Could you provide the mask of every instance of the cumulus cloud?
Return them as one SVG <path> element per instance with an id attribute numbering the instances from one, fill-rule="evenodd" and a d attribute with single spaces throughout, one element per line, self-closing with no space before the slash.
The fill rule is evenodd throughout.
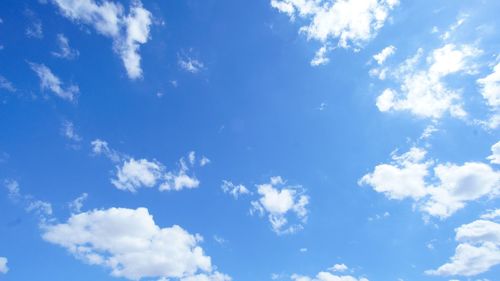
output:
<path id="1" fill-rule="evenodd" d="M 278 177 L 271 177 L 270 182 L 258 185 L 257 186 L 257 192 L 260 197 L 259 199 L 251 202 L 252 207 L 250 211 L 252 214 L 256 213 L 260 215 L 267 215 L 273 231 L 278 234 L 282 234 L 293 233 L 302 229 L 304 224 L 307 220 L 307 206 L 309 202 L 309 197 L 303 193 L 305 193 L 304 189 L 300 186 L 289 186 L 281 177 L 277 176 Z M 294 216 L 297 221 L 295 224 L 290 224 L 289 221 Z"/>
<path id="2" fill-rule="evenodd" d="M 48 67 L 43 64 L 29 63 L 31 68 L 37 75 L 40 81 L 40 87 L 44 90 L 49 90 L 57 96 L 63 99 L 71 101 L 75 100 L 79 92 L 79 87 L 75 85 L 68 85 L 64 87 L 63 83 Z"/>
<path id="3" fill-rule="evenodd" d="M 386 59 L 395 53 L 396 49 L 393 45 L 390 45 L 382 50 L 381 52 L 373 56 L 373 57 L 378 64 L 381 65 L 385 62 Z"/>
<path id="4" fill-rule="evenodd" d="M 235 199 L 239 199 L 237 198 L 242 195 L 248 194 L 250 193 L 249 191 L 244 185 L 240 184 L 236 185 L 231 182 L 232 181 L 223 180 L 223 182 L 221 188 L 225 194 L 226 193 L 227 193 L 234 197 Z"/>
<path id="5" fill-rule="evenodd" d="M 311 63 L 313 66 L 327 63 L 326 52 L 332 49 L 329 45 L 345 48 L 354 47 L 358 48 L 373 38 L 384 25 L 388 18 L 390 11 L 399 4 L 399 0 L 369 0 L 365 1 L 355 0 L 318 1 L 314 0 L 271 0 L 271 6 L 280 12 L 288 15 L 293 22 L 297 17 L 302 19 L 308 23 L 300 28 L 300 32 L 306 35 L 308 39 L 313 39 L 319 41 L 323 46 Z"/>
<path id="6" fill-rule="evenodd" d="M 64 248 L 77 258 L 91 265 L 98 265 L 109 269 L 112 276 L 125 278 L 131 280 L 138 280 L 144 278 L 174 278 L 187 281 L 230 281 L 230 277 L 215 270 L 210 257 L 206 255 L 200 245 L 202 238 L 199 234 L 191 234 L 178 225 L 163 228 L 157 225 L 146 208 L 131 209 L 121 208 L 111 208 L 104 210 L 94 210 L 77 214 L 72 214 L 66 223 L 46 225 L 43 229 L 43 239 Z"/>
<path id="7" fill-rule="evenodd" d="M 461 275 L 462 276 L 473 276 L 487 271 L 500 263 L 500 224 L 491 221 L 480 219 L 468 224 L 463 225 L 457 228 L 455 239 L 459 243 L 455 250 L 455 254 L 451 257 L 449 262 L 434 270 L 429 270 L 425 272 L 430 275 L 449 276 Z"/>
<path id="8" fill-rule="evenodd" d="M 8 261 L 9 260 L 5 257 L 0 257 L 0 273 L 5 274 L 9 271 L 9 269 L 7 265 Z"/>
<path id="9" fill-rule="evenodd" d="M 423 149 L 414 147 L 407 152 L 401 155 L 392 154 L 393 161 L 388 164 L 381 164 L 376 166 L 373 172 L 362 177 L 359 182 L 360 185 L 370 185 L 378 192 L 382 193 L 391 199 L 397 199 L 399 200 L 407 198 L 419 199 L 427 194 L 425 178 L 428 174 L 428 169 L 431 164 L 429 161 L 423 161 L 427 152 Z"/>
<path id="10" fill-rule="evenodd" d="M 52 52 L 52 55 L 56 57 L 71 60 L 79 56 L 79 51 L 75 49 L 72 49 L 69 44 L 69 41 L 64 34 L 57 34 L 57 39 L 59 50 L 57 51 Z"/>
<path id="11" fill-rule="evenodd" d="M 349 275 L 336 275 L 330 272 L 325 271 L 321 271 L 314 277 L 304 276 L 306 275 L 292 274 L 291 276 L 291 280 L 298 281 L 368 281 L 368 279 L 363 277 L 356 277 Z M 344 264 L 338 266 L 342 268 L 343 270 L 344 266 L 347 270 L 347 266 L 346 268 Z"/>
<path id="12" fill-rule="evenodd" d="M 102 1 L 86 0 L 82 1 L 66 0 L 51 0 L 57 5 L 64 16 L 76 22 L 92 26 L 102 35 L 109 37 L 113 40 L 113 49 L 121 58 L 127 72 L 129 78 L 134 79 L 142 77 L 142 70 L 140 65 L 141 57 L 139 53 L 140 45 L 145 44 L 149 40 L 150 26 L 152 23 L 152 14 L 142 6 L 141 0 L 134 0 L 129 8 L 128 14 L 121 4 L 109 1 Z"/>
<path id="13" fill-rule="evenodd" d="M 461 165 L 452 163 L 437 164 L 431 160 L 425 160 L 425 150 L 413 147 L 410 151 L 401 155 L 394 155 L 391 163 L 377 165 L 372 173 L 367 174 L 360 179 L 359 184 L 372 186 L 375 191 L 382 193 L 390 199 L 401 200 L 407 198 L 413 199 L 420 210 L 431 216 L 445 219 L 466 206 L 467 202 L 476 200 L 485 197 L 496 197 L 500 191 L 500 173 L 485 163 L 475 162 L 467 162 Z"/>
<path id="14" fill-rule="evenodd" d="M 481 50 L 469 45 L 457 45 L 449 43 L 429 53 L 424 62 L 421 61 L 424 53 L 424 49 L 419 49 L 415 55 L 407 59 L 397 67 L 380 69 L 378 68 L 370 70 L 370 74 L 377 76 L 383 81 L 388 76 L 399 85 L 399 89 L 386 88 L 377 99 L 376 104 L 379 110 L 383 112 L 394 111 L 406 111 L 418 117 L 437 119 L 441 118 L 445 113 L 449 113 L 452 117 L 464 118 L 467 114 L 463 108 L 462 98 L 459 90 L 449 88 L 444 81 L 452 75 L 461 74 L 473 74 L 476 68 L 473 59 L 481 54 Z M 379 59 L 383 59 L 382 55 Z"/>
<path id="15" fill-rule="evenodd" d="M 139 159 L 120 153 L 110 148 L 107 142 L 99 139 L 97 139 L 91 142 L 93 153 L 96 155 L 103 155 L 107 157 L 116 164 L 115 168 L 116 170 L 115 177 L 111 179 L 112 184 L 118 189 L 127 191 L 134 192 L 141 188 L 150 188 L 157 187 L 159 191 L 190 189 L 199 187 L 200 182 L 191 171 L 199 163 L 200 166 L 206 166 L 200 161 L 198 161 L 194 152 L 190 152 L 187 157 L 187 161 L 183 156 L 178 162 L 178 169 L 174 170 L 168 171 L 165 166 L 157 160 Z"/>

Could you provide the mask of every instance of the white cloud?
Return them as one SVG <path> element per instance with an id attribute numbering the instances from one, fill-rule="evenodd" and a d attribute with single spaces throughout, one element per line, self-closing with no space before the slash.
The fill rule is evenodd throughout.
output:
<path id="1" fill-rule="evenodd" d="M 308 211 L 306 207 L 309 202 L 309 198 L 301 186 L 286 186 L 284 181 L 280 176 L 271 178 L 269 183 L 257 185 L 257 192 L 260 196 L 259 200 L 250 202 L 252 204 L 251 213 L 258 213 L 261 215 L 267 214 L 269 221 L 274 232 L 281 234 L 293 233 L 302 229 L 304 224 L 307 220 L 307 215 Z M 298 223 L 290 225 L 289 220 L 292 214 L 294 214 Z"/>
<path id="2" fill-rule="evenodd" d="M 227 193 L 234 197 L 235 199 L 239 199 L 237 198 L 242 195 L 248 194 L 250 193 L 249 191 L 244 185 L 240 184 L 236 185 L 231 182 L 232 181 L 223 180 L 223 182 L 221 188 L 225 194 L 226 193 Z"/>
<path id="3" fill-rule="evenodd" d="M 325 45 L 326 46 L 322 46 L 315 54 L 314 58 L 310 61 L 311 66 L 317 66 L 326 64 L 329 62 L 329 58 L 327 57 L 327 53 L 328 53 L 330 48 L 329 47 Z"/>
<path id="4" fill-rule="evenodd" d="M 68 204 L 71 211 L 71 212 L 76 213 L 80 213 L 83 206 L 83 202 L 88 199 L 88 194 L 86 193 L 84 193 L 82 194 L 74 200 Z"/>
<path id="5" fill-rule="evenodd" d="M 91 142 L 93 153 L 97 155 L 104 155 L 109 158 L 112 162 L 116 163 L 116 172 L 115 176 L 111 181 L 116 188 L 127 191 L 135 192 L 140 188 L 148 188 L 157 187 L 160 191 L 189 189 L 198 187 L 200 182 L 194 175 L 190 175 L 191 169 L 195 167 L 197 163 L 202 163 L 201 161 L 197 161 L 195 153 L 190 151 L 187 163 L 184 158 L 179 159 L 178 170 L 168 171 L 164 165 L 156 160 L 138 159 L 122 154 L 110 148 L 107 142 L 99 139 L 97 139 Z"/>
<path id="6" fill-rule="evenodd" d="M 500 192 L 500 172 L 493 170 L 489 165 L 478 162 L 467 162 L 461 165 L 450 163 L 436 165 L 432 160 L 424 161 L 426 151 L 420 148 L 413 147 L 410 151 L 400 156 L 393 154 L 393 162 L 389 164 L 381 164 L 376 166 L 373 172 L 363 176 L 359 182 L 360 185 L 371 185 L 375 191 L 382 193 L 390 199 L 400 199 L 410 198 L 415 200 L 419 209 L 429 215 L 443 219 L 449 217 L 457 211 L 465 207 L 467 202 L 476 200 L 485 197 L 496 197 Z M 433 176 L 430 175 L 430 168 L 433 168 Z"/>
<path id="7" fill-rule="evenodd" d="M 117 166 L 116 178 L 112 179 L 111 181 L 114 186 L 121 190 L 125 190 L 133 192 L 137 191 L 137 188 L 146 187 L 151 187 L 155 186 L 162 176 L 164 168 L 159 162 L 142 159 L 136 160 L 132 158 L 131 159 L 125 160 L 121 166 Z"/>
<path id="8" fill-rule="evenodd" d="M 368 281 L 368 279 L 363 277 L 359 277 L 359 278 L 349 275 L 336 275 L 329 272 L 328 272 L 323 271 L 318 273 L 315 277 L 311 277 L 297 274 L 292 274 L 291 276 L 291 280 L 298 281 Z"/>
<path id="9" fill-rule="evenodd" d="M 9 270 L 8 265 L 7 267 L 8 259 L 5 257 L 0 257 L 0 273 L 6 274 Z"/>
<path id="10" fill-rule="evenodd" d="M 488 156 L 487 160 L 488 159 L 493 164 L 500 164 L 500 141 L 496 143 L 491 147 L 492 155 Z"/>
<path id="11" fill-rule="evenodd" d="M 209 164 L 211 161 L 210 159 L 205 156 L 202 156 L 202 157 L 199 162 L 200 166 L 202 166 L 202 167 Z"/>
<path id="12" fill-rule="evenodd" d="M 69 85 L 63 88 L 63 83 L 48 67 L 43 64 L 29 63 L 31 68 L 38 76 L 40 80 L 40 85 L 43 91 L 47 89 L 51 91 L 56 95 L 61 98 L 66 100 L 73 101 L 76 97 L 79 92 L 78 86 L 74 85 Z"/>
<path id="13" fill-rule="evenodd" d="M 31 195 L 26 195 L 22 194 L 20 189 L 19 184 L 16 180 L 8 179 L 4 181 L 4 185 L 7 190 L 9 199 L 13 202 L 21 204 L 24 208 L 26 212 L 36 214 L 40 220 L 40 224 L 43 225 L 48 222 L 52 221 L 52 216 L 53 212 L 52 205 L 49 203 L 38 199 Z"/>
<path id="14" fill-rule="evenodd" d="M 198 234 L 192 235 L 178 225 L 162 228 L 156 224 L 146 208 L 131 209 L 119 208 L 112 208 L 105 210 L 95 210 L 72 215 L 66 223 L 48 225 L 43 228 L 43 239 L 49 242 L 63 247 L 77 258 L 91 265 L 98 265 L 110 269 L 112 276 L 126 278 L 130 280 L 138 280 L 142 278 L 177 278 L 181 280 L 228 281 L 230 277 L 215 271 L 210 258 L 199 245 L 202 239 Z"/>
<path id="15" fill-rule="evenodd" d="M 200 61 L 199 60 L 189 56 L 186 54 L 180 55 L 179 53 L 178 58 L 178 64 L 180 68 L 191 73 L 195 74 L 199 72 L 204 69 L 204 64 Z"/>
<path id="16" fill-rule="evenodd" d="M 57 34 L 57 39 L 59 50 L 57 51 L 52 52 L 52 55 L 59 58 L 62 58 L 70 60 L 75 58 L 79 56 L 79 51 L 75 49 L 72 49 L 69 45 L 69 40 L 63 35 L 65 34 Z"/>
<path id="17" fill-rule="evenodd" d="M 129 78 L 134 79 L 142 77 L 142 70 L 140 65 L 141 57 L 139 53 L 140 44 L 146 44 L 149 38 L 150 26 L 152 22 L 152 15 L 148 10 L 144 9 L 140 0 L 132 1 L 128 14 L 126 14 L 123 7 L 120 3 L 115 3 L 107 0 L 96 2 L 92 0 L 75 1 L 71 0 L 52 0 L 60 9 L 64 16 L 76 22 L 91 25 L 102 35 L 109 37 L 113 40 L 113 48 L 116 53 L 120 55 L 126 69 Z"/>
<path id="18" fill-rule="evenodd" d="M 458 210 L 463 208 L 468 201 L 473 201 L 485 196 L 493 197 L 499 194 L 500 190 L 500 173 L 493 170 L 488 164 L 473 162 L 467 162 L 462 165 L 458 165 L 449 163 L 437 165 L 434 169 L 435 177 L 439 180 L 437 184 L 428 187 L 428 193 L 430 197 L 422 206 L 421 209 L 431 215 L 443 218 L 449 217 Z"/>
<path id="19" fill-rule="evenodd" d="M 343 264 L 336 264 L 330 268 L 329 269 L 330 271 L 337 272 L 343 272 L 349 269 L 348 268 L 345 264 L 341 263 Z"/>
<path id="20" fill-rule="evenodd" d="M 486 122 L 486 125 L 492 129 L 497 128 L 500 123 L 500 62 L 493 67 L 492 73 L 484 77 L 477 80 L 477 82 L 481 88 L 481 93 L 487 104 L 490 108 L 492 112 L 492 117 L 491 115 L 490 120 Z"/>
<path id="21" fill-rule="evenodd" d="M 481 214 L 481 219 L 492 220 L 496 220 L 494 219 L 500 218 L 500 209 L 496 209 L 489 212 L 482 215 Z"/>
<path id="22" fill-rule="evenodd" d="M 4 76 L 0 75 L 0 89 L 2 89 L 6 90 L 10 92 L 16 92 L 16 89 L 14 85 L 7 79 Z"/>
<path id="23" fill-rule="evenodd" d="M 452 275 L 473 276 L 487 271 L 500 263 L 500 224 L 486 220 L 477 220 L 471 223 L 463 225 L 456 229 L 456 241 L 460 243 L 456 248 L 454 256 L 450 258 L 450 262 L 446 263 L 435 270 L 430 270 L 426 271 L 427 274 L 432 275 L 448 276 Z"/>
<path id="24" fill-rule="evenodd" d="M 419 199 L 427 194 L 426 187 L 425 178 L 428 174 L 428 169 L 431 163 L 421 161 L 425 158 L 426 151 L 422 149 L 413 147 L 407 152 L 401 155 L 392 155 L 393 162 L 389 164 L 381 164 L 376 166 L 373 172 L 362 177 L 358 184 L 363 185 L 370 185 L 378 192 L 382 193 L 391 199 L 403 199 L 408 198 Z"/>
<path id="25" fill-rule="evenodd" d="M 372 76 L 378 74 L 382 81 L 389 74 L 400 86 L 399 91 L 388 87 L 377 99 L 377 106 L 379 110 L 383 112 L 392 111 L 407 111 L 419 117 L 439 119 L 446 113 L 458 118 L 464 118 L 467 114 L 462 107 L 462 99 L 460 94 L 460 90 L 449 89 L 443 80 L 453 74 L 471 74 L 475 73 L 476 65 L 471 60 L 481 54 L 480 50 L 469 45 L 464 45 L 458 46 L 454 44 L 447 44 L 442 47 L 434 50 L 428 55 L 424 66 L 419 66 L 423 54 L 423 50 L 419 49 L 416 55 L 406 60 L 396 68 L 387 68 L 383 70 L 388 73 L 380 74 L 381 70 L 371 71 Z"/>
<path id="26" fill-rule="evenodd" d="M 393 45 L 390 45 L 382 50 L 381 52 L 373 56 L 373 57 L 377 62 L 380 65 L 382 65 L 388 57 L 389 57 L 395 53 L 396 49 Z"/>
<path id="27" fill-rule="evenodd" d="M 65 120 L 64 120 L 62 124 L 61 133 L 62 131 L 63 136 L 72 141 L 76 142 L 80 142 L 82 139 L 75 130 L 74 125 L 71 121 Z"/>
<path id="28" fill-rule="evenodd" d="M 300 32 L 306 34 L 309 39 L 313 39 L 323 43 L 323 50 L 316 54 L 316 59 L 313 59 L 312 65 L 322 64 L 328 62 L 325 56 L 327 51 L 326 44 L 332 45 L 336 45 L 342 48 L 348 48 L 352 46 L 359 48 L 365 43 L 372 39 L 383 26 L 388 18 L 391 10 L 399 4 L 399 0 L 338 0 L 334 1 L 312 0 L 271 0 L 271 6 L 279 11 L 288 15 L 293 22 L 298 17 L 304 19 L 308 24 L 300 28 Z"/>
<path id="29" fill-rule="evenodd" d="M 95 139 L 95 140 L 91 142 L 92 148 L 92 150 L 95 155 L 99 155 L 103 154 L 104 155 L 113 162 L 118 162 L 121 160 L 122 156 L 116 151 L 112 149 L 110 149 L 108 144 L 106 141 L 99 139 Z"/>

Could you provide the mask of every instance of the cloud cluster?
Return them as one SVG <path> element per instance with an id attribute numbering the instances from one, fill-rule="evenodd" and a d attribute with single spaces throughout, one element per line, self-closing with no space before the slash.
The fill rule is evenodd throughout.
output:
<path id="1" fill-rule="evenodd" d="M 116 53 L 120 55 L 128 75 L 132 79 L 136 79 L 142 77 L 142 70 L 140 65 L 141 57 L 139 53 L 140 44 L 145 44 L 149 39 L 150 26 L 152 23 L 152 14 L 142 6 L 141 0 L 134 0 L 129 8 L 129 12 L 127 14 L 121 4 L 109 1 L 103 1 L 85 0 L 81 1 L 67 0 L 51 0 L 57 5 L 64 16 L 76 22 L 92 26 L 102 35 L 109 37 L 113 40 L 113 48 Z"/>
<path id="2" fill-rule="evenodd" d="M 79 86 L 70 84 L 64 87 L 63 83 L 48 67 L 43 64 L 32 63 L 30 62 L 29 64 L 31 68 L 37 75 L 40 81 L 40 87 L 44 90 L 49 90 L 57 96 L 61 98 L 66 100 L 71 101 L 75 100 L 79 92 Z"/>
<path id="3" fill-rule="evenodd" d="M 459 118 L 464 118 L 467 114 L 463 108 L 460 90 L 452 89 L 446 85 L 445 80 L 452 75 L 474 73 L 475 65 L 473 59 L 482 53 L 479 49 L 469 45 L 458 45 L 450 43 L 431 51 L 423 61 L 424 49 L 419 49 L 415 55 L 407 59 L 397 67 L 380 67 L 370 70 L 370 74 L 383 80 L 389 77 L 398 85 L 400 89 L 386 88 L 378 97 L 376 103 L 379 110 L 383 112 L 398 111 L 405 111 L 419 117 L 435 119 L 439 119 L 446 113 Z M 378 58 L 382 63 L 385 59 L 382 52 Z"/>
<path id="4" fill-rule="evenodd" d="M 204 157 L 197 161 L 196 155 L 193 151 L 189 153 L 187 159 L 181 158 L 179 161 L 177 170 L 168 171 L 165 166 L 157 160 L 137 159 L 120 153 L 114 150 L 109 148 L 108 143 L 102 140 L 97 139 L 91 142 L 94 154 L 98 155 L 103 154 L 116 164 L 116 170 L 115 177 L 110 180 L 117 189 L 134 192 L 141 188 L 148 188 L 157 187 L 160 191 L 189 189 L 198 187 L 200 183 L 196 176 L 190 174 L 191 169 L 197 165 L 204 166 L 209 162 L 208 158 Z"/>
<path id="5" fill-rule="evenodd" d="M 479 162 L 467 162 L 461 165 L 453 163 L 436 164 L 433 160 L 425 160 L 426 150 L 414 147 L 402 155 L 393 155 L 391 163 L 377 165 L 373 172 L 365 175 L 359 180 L 359 185 L 369 185 L 376 191 L 382 193 L 390 199 L 402 200 L 408 198 L 413 199 L 420 210 L 429 215 L 443 219 L 448 217 L 466 206 L 467 202 L 486 197 L 497 197 L 500 193 L 500 173 L 487 164 Z"/>
<path id="6" fill-rule="evenodd" d="M 259 199 L 251 202 L 251 214 L 267 215 L 273 231 L 278 234 L 282 234 L 293 233 L 302 229 L 303 229 L 303 225 L 307 220 L 308 209 L 306 208 L 309 202 L 309 198 L 301 186 L 288 186 L 284 180 L 278 176 L 276 177 L 271 177 L 270 182 L 258 185 L 257 186 L 257 192 L 260 197 Z M 297 221 L 295 224 L 290 224 L 289 220 L 294 216 Z"/>
<path id="7" fill-rule="evenodd" d="M 426 271 L 427 274 L 432 275 L 448 276 L 452 275 L 473 276 L 487 271 L 494 266 L 500 264 L 500 224 L 496 222 L 488 220 L 480 219 L 468 224 L 464 224 L 455 230 L 456 234 L 455 239 L 459 243 L 455 250 L 455 254 L 451 257 L 449 262 L 434 270 L 430 270 Z"/>
<path id="8" fill-rule="evenodd" d="M 66 223 L 47 225 L 43 227 L 43 239 L 66 249 L 77 258 L 89 264 L 101 266 L 110 269 L 112 276 L 125 278 L 131 280 L 138 280 L 142 278 L 175 278 L 185 281 L 230 281 L 230 277 L 215 270 L 210 257 L 206 255 L 199 245 L 203 238 L 197 234 L 191 234 L 179 226 L 175 225 L 163 228 L 157 225 L 146 208 L 131 209 L 121 208 L 112 208 L 104 210 L 95 210 L 77 214 L 72 214 Z"/>
<path id="9" fill-rule="evenodd" d="M 399 0 L 344 0 L 326 1 L 322 0 L 318 1 L 314 0 L 271 0 L 271 6 L 279 11 L 288 15 L 293 22 L 297 18 L 301 18 L 309 23 L 300 28 L 300 32 L 305 34 L 308 39 L 313 39 L 322 43 L 323 47 L 317 52 L 315 57 L 311 63 L 313 66 L 327 63 L 326 53 L 335 47 L 348 48 L 353 46 L 358 48 L 375 36 L 379 30 L 383 27 L 389 16 L 390 11 L 399 4 Z"/>

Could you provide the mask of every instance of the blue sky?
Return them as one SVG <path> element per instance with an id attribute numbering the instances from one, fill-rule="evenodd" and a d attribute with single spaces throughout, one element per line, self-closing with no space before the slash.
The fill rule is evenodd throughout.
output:
<path id="1" fill-rule="evenodd" d="M 255 1 L 55 0 L 21 1 L 7 0 L 0 3 L 0 245 L 0 280 L 143 280 L 224 281 L 282 280 L 305 281 L 450 280 L 497 281 L 500 274 L 500 52 L 498 1 L 312 0 L 267 0 Z"/>

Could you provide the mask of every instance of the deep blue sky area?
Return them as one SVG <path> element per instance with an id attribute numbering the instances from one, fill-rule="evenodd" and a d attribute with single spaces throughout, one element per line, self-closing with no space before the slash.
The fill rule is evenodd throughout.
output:
<path id="1" fill-rule="evenodd" d="M 0 280 L 117 280 L 244 281 L 269 280 L 320 281 L 410 281 L 425 280 L 500 281 L 500 133 L 500 49 L 498 1 L 316 0 L 169 0 L 35 0 L 25 1 L 5 0 L 0 2 L 0 275 Z"/>

